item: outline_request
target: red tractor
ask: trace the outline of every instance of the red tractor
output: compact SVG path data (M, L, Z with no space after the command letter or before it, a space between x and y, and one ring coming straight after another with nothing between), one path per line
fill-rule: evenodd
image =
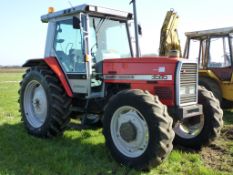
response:
M203 145L208 143L218 136L223 125L223 113L218 102L212 93L203 88L198 86L198 76L197 63L176 57L134 57L133 52L129 27L129 23L133 15L122 11L90 5L81 5L64 10L47 14L41 17L42 22L48 23L48 32L45 53L45 58L28 60L22 67L29 67L23 77L19 92L20 96L19 100L23 123L29 133L38 137L48 138L57 136L63 133L72 116L81 115L83 126L98 118L102 123L106 144L114 158L121 163L136 168L146 168L161 163L169 154L173 147L173 141L181 145L194 148L199 148Z

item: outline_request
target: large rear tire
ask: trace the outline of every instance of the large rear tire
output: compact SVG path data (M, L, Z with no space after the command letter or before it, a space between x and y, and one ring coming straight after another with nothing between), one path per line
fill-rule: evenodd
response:
M64 90L60 82L54 73L47 67L32 67L25 72L27 73L23 75L23 79L20 83L19 98L20 109L22 117L22 120L28 132L33 135L40 137L53 137L62 134L67 125L69 121L69 107L71 103L71 99L67 95Z
M220 104L219 102L213 94L213 93L209 91L205 88L203 87L199 87L198 90L198 102L203 105L203 115L194 117L187 119L182 120L184 121L178 121L175 125L174 130L176 134L174 142L177 144L188 147L196 149L200 149L202 145L206 145L208 144L218 137L223 126L223 112L221 108L220 109Z
M114 158L119 162L128 166L140 169L147 169L152 166L160 164L169 154L173 147L172 142L174 138L174 132L172 129L172 118L168 115L166 106L160 102L157 96L154 96L147 92L140 90L123 90L111 98L105 110L105 113L103 121L103 132L106 140L106 144Z

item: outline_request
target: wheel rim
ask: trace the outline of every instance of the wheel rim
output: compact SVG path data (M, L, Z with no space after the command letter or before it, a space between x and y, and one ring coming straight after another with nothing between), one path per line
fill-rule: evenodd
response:
M34 80L31 80L27 85L24 92L24 110L27 121L29 122L32 127L37 128L41 127L44 123L46 119L47 113L47 98L46 93L43 87L38 81Z
M111 126L111 135L114 143L118 150L123 154L128 157L134 158L139 156L143 154L145 151L148 145L149 139L149 132L147 123L145 119L141 113L136 109L130 106L124 106L122 107L121 107L115 111L112 118L110 128Z
M194 138L200 134L204 126L204 115L200 115L199 117L194 117L181 120L183 121L178 121L175 125L174 130L176 134L182 138L186 139L190 139Z

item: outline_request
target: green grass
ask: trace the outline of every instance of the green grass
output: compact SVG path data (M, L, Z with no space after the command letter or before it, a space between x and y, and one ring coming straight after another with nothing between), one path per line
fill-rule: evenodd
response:
M122 175L153 174L190 175L205 175L232 174L233 170L233 140L226 139L228 132L227 128L232 128L233 120L233 111L226 111L225 117L226 123L225 135L216 142L217 147L207 147L213 156L217 153L224 155L221 160L215 163L216 166L212 166L203 158L207 152L203 150L199 152L190 151L185 149L175 148L167 160L159 166L154 168L149 172L142 172L127 168L116 163L105 146L104 142L104 138L102 134L102 129L92 130L89 129L80 131L76 130L67 130L63 136L53 139L41 139L28 135L20 119L20 115L18 111L19 106L17 102L18 98L17 92L19 87L17 82L21 80L22 72L5 73L0 71L0 175L75 175ZM218 158L213 157L213 160ZM217 149L219 147L222 149Z

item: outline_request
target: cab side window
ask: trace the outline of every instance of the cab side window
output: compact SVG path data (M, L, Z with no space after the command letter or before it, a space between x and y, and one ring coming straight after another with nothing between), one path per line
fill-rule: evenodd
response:
M65 20L57 22L56 29L56 34L55 38L54 47L56 55L60 62L64 70L68 73L84 73L86 72L86 68L84 59L83 48L83 37L81 32L80 29L75 29L73 28L72 19L67 19L69 20Z
M217 38L211 38L210 41L209 58L208 67L219 68L223 67L227 67L231 66L230 52L229 43L228 37L221 37Z

